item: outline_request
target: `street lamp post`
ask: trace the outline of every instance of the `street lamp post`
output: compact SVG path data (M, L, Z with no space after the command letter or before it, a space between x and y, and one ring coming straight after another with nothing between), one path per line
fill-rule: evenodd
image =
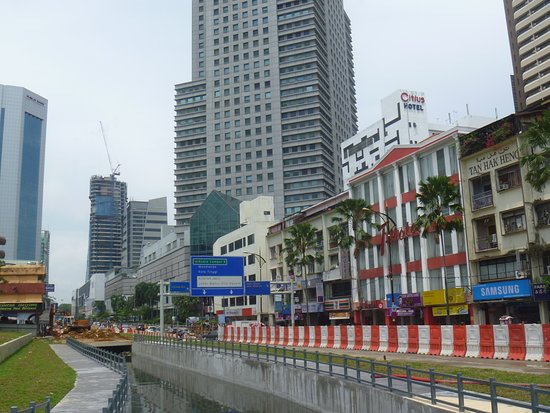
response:
M262 279L262 268L265 263L266 265L266 260L264 259L260 253L255 253L251 252L243 251L244 254L251 255L259 259L259 274L260 282ZM259 295L259 302L260 306L259 310L260 310L258 315L257 313L257 319L258 323L262 323L262 312L263 310L262 305L262 301L263 297Z
M382 225L388 226L387 233L383 242L388 243L388 255L389 261L388 272L387 276L390 281L391 303L391 310L390 314L393 314L394 300L394 289L392 267L391 245L390 234L390 229L388 225L389 221L393 226L392 230L398 227L393 218L391 218L388 214L378 211L373 210L370 208L363 208L364 211L380 216L385 221Z

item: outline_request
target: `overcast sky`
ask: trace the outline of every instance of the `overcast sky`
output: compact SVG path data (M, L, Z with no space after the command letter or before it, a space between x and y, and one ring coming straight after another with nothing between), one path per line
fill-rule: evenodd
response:
M191 0L93 0L28 0L2 2L0 32L0 83L25 87L49 100L46 151L43 228L51 231L50 281L56 285L55 298L69 304L72 291L83 284L85 277L89 212L89 180L92 175L109 175L110 169L98 121L103 122L113 164L121 164L121 180L127 181L129 199L142 200L168 196L169 218L173 222L174 84L191 80ZM359 124L360 130L380 118L380 100L399 88L425 92L429 120L439 123L465 115L467 103L471 114L502 117L514 111L509 79L512 69L502 0L344 0L345 8L351 18Z

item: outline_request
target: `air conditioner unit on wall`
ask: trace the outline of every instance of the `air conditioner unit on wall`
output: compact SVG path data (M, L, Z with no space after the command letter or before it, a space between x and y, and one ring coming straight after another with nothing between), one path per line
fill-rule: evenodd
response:
M525 272L521 271L515 271L515 278L517 279L521 279L526 277L526 276Z
M500 191L509 189L509 183L502 183L498 185L499 192Z

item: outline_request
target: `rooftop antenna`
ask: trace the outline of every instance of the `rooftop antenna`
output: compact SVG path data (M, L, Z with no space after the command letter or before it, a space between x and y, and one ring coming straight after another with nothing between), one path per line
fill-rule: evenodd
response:
M498 120L498 111L496 107L495 108L495 119Z
M101 121L99 121L103 139L108 158L109 163L111 171L111 176L113 177L121 174L119 170L121 165L119 162L115 168L113 168L113 163L112 163L105 135L103 126Z
M468 118L470 116L469 107L468 103L467 105L466 103L466 111Z

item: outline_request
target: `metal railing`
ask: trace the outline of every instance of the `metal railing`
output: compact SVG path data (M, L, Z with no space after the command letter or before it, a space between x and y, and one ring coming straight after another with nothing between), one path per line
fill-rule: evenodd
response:
M23 410L19 410L17 406L12 406L10 409L10 413L39 413L37 412L42 411L45 413L50 413L51 405L51 398L47 396L45 402L36 404L33 400L29 403L29 407Z
M535 412L550 412L550 391L539 387L534 384L519 385L498 382L492 378L487 380L465 377L459 373L455 375L437 372L433 369L425 370L362 358L344 355L299 349L246 343L240 343L212 340L179 340L171 338L162 339L157 336L134 335L134 342L148 343L172 347L217 353L256 360L278 363L291 367L328 375L386 390L408 397L423 399L433 404L456 408L460 411L498 413L499 407L512 406L523 408ZM488 408L482 409L478 403L485 404Z
M122 376L116 388L113 392L112 397L108 399L108 405L102 409L102 413L122 413L128 400L129 390L128 372L126 362L123 356L98 348L82 343L79 341L71 338L67 338L67 344L82 354L92 359L118 373Z

